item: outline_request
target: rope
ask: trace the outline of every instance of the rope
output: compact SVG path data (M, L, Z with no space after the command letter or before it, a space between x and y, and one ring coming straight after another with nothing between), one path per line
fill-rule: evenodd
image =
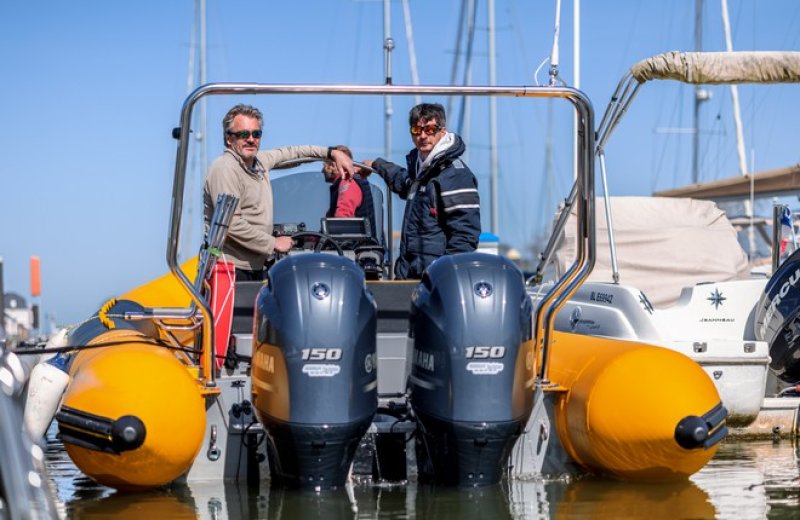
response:
M105 303L101 308L98 313L98 318L102 325L104 325L107 329L111 330L116 328L115 323L108 317L107 313L110 308L114 306L117 302L117 298L112 298Z
M87 349L103 348L107 347L123 345L131 343L131 338L110 341L106 341L94 344L70 345L62 347L46 348L32 348L9 350L17 355L30 355L67 353ZM201 352L200 350L188 348L175 347L161 340L144 336L135 336L135 343L143 343L164 348L170 350L178 351L197 354Z

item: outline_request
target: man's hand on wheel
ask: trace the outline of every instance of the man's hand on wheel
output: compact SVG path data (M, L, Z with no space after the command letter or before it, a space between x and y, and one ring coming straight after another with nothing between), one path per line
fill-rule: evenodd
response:
M293 239L288 236L280 236L275 238L274 249L275 252L285 253L290 251L293 246Z

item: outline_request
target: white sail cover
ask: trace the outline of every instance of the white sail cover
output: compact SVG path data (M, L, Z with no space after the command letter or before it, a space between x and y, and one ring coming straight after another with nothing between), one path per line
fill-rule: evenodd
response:
M800 82L800 52L779 51L717 52L686 52L672 51L644 59L633 66L630 71L633 77L641 83L655 79L670 79L693 84L771 83L783 83Z
M724 213L714 202L691 199L672 199L652 197L611 197L611 203L618 263L621 284L640 289L656 307L666 307L676 302L683 287L702 282L714 282L750 278L750 270L746 254L737 240L737 233ZM596 203L596 233L597 261L588 281L613 282L609 243L603 200L599 198ZM554 257L556 275L560 276L574 263L576 238L576 217L574 207L558 243Z

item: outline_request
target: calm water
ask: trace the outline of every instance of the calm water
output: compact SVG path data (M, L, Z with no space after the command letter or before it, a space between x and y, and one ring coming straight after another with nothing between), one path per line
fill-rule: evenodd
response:
M47 451L48 471L58 490L58 502L68 519L245 519L252 518L297 519L402 519L406 518L465 519L504 519L584 518L599 519L724 519L800 518L800 474L797 445L789 441L730 442L723 444L714 460L688 482L649 485L590 478L567 481L515 481L487 488L461 490L437 488L413 483L389 486L361 481L346 489L317 494L270 489L266 484L257 488L219 483L197 484L144 493L120 493L93 483L76 469L50 431Z

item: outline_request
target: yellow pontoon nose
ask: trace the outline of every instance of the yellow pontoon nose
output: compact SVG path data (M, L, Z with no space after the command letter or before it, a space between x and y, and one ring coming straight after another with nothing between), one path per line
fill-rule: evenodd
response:
M576 463L592 471L624 479L649 480L671 480L685 478L702 468L713 456L726 431L724 420L726 415L715 386L700 366L687 357L674 351L639 343L555 332L550 359L550 380L560 387L556 408L556 427L565 450Z
M70 370L72 381L64 397L61 409L57 416L60 432L68 454L81 471L101 484L117 488L135 488L159 486L171 482L189 469L201 446L205 430L205 401L201 387L187 368L169 350L153 344L151 340L134 331L110 331L97 337L94 344L114 341L114 346L84 350L77 355Z

